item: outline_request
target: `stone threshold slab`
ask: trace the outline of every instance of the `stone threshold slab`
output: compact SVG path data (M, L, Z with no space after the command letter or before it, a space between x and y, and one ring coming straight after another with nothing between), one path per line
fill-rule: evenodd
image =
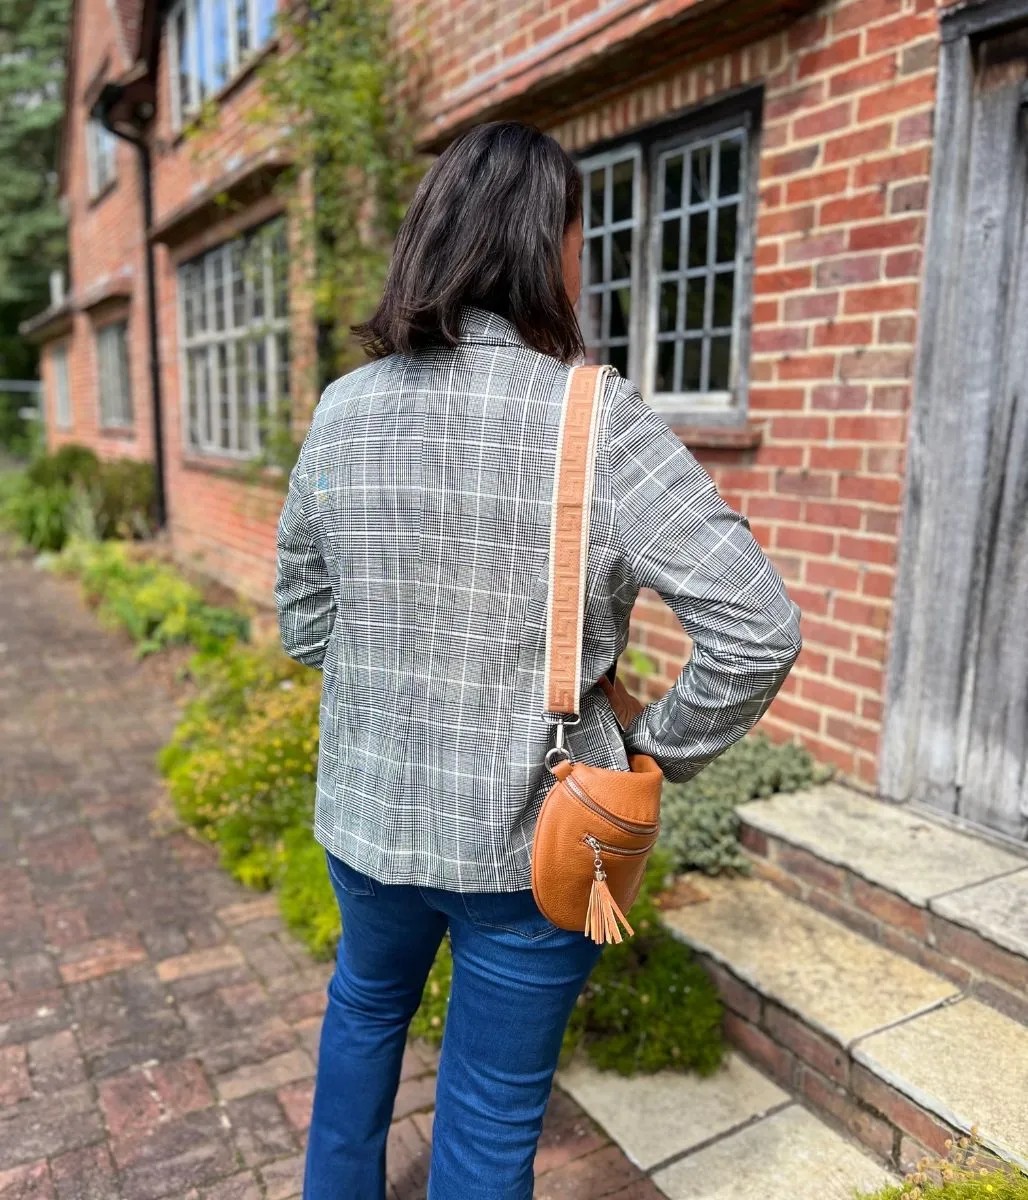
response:
M978 934L982 937L1024 958L1028 958L1028 866L1026 868L932 900L929 906L931 911Z
M838 784L829 784L803 792L784 794L744 804L737 810L744 823L761 832L812 853L824 861L846 869L924 909L934 898L1028 868L1028 857L1004 849L971 834L959 832L905 808L869 798Z
M601 1071L578 1059L558 1075L558 1082L644 1172L699 1146L712 1141L792 1101L788 1094L735 1054L729 1054L721 1070L705 1079L694 1073L665 1071L652 1075L627 1077Z
M973 999L961 999L861 1041L852 1051L855 1060L915 1103L965 1133L975 1126L983 1145L1022 1168L1028 1169L1028 1029Z
M763 881L743 879L704 879L702 885L710 900L667 911L662 916L671 932L700 952L705 953L764 996L771 999L845 1048L870 1034L927 1011L958 995L956 986L789 897Z
M801 1106L792 1105L684 1158L653 1175L653 1181L669 1200L766 1200L787 1197L791 1200L853 1200L855 1193L869 1194L897 1180L876 1162Z

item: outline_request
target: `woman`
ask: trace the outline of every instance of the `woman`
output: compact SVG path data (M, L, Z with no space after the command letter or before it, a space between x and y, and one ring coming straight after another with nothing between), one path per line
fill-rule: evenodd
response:
M407 1030L441 940L448 931L453 951L453 984L439 1070L429 1200L527 1200L532 1194L533 1159L566 1021L599 951L584 935L559 931L539 913L529 889L533 824L551 779L543 763L553 730L541 719L550 518L557 422L569 367L584 351L576 315L582 243L581 177L555 140L518 123L476 127L449 147L427 173L402 224L380 308L359 331L374 361L327 388L296 466L280 522L277 597L283 646L295 659L324 670L315 835L325 848L344 929L323 1028L304 1189L306 1200L382 1200L385 1147ZM593 501L584 648L582 721L568 736L575 757L608 768L626 767L625 746L656 758L670 779L687 779L751 728L776 694L801 648L797 612L743 520L722 502L711 481L632 384L614 377L603 398ZM625 649L632 603L644 586L662 594L694 641L693 655L672 690L622 733L597 683Z

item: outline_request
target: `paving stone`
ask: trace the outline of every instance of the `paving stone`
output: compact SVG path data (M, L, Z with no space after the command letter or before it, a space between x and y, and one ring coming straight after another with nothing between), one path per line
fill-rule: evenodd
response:
M966 1131L976 1125L984 1145L1028 1169L1028 1029L975 1000L965 999L868 1038L855 1048L853 1057L875 1075L951 1125Z
M92 1094L87 1086L81 1085L46 1097L24 1101L13 1108L2 1124L2 1137L0 1141L0 1168L55 1155L100 1140L104 1135L100 1115L93 1103Z
M312 1078L287 1085L277 1091L277 1097L292 1128L300 1132L306 1131L310 1123L314 1089L314 1082Z
M278 1018L272 1018L262 1024L231 1039L203 1047L199 1051L199 1055L207 1071L214 1075L221 1076L243 1066L260 1064L274 1057L292 1051L297 1045L296 1032Z
M932 901L930 908L948 919L975 931L984 937L1016 954L1028 958L1028 867L1026 869L958 891Z
M104 938L66 950L60 968L61 976L65 983L74 984L97 978L121 970L126 967L146 960L146 950L133 935L122 935L116 937Z
M654 1182L670 1200L769 1200L781 1197L790 1200L852 1200L855 1189L874 1191L892 1181L890 1175L871 1159L798 1105L764 1118L734 1134L688 1156L654 1175Z
M266 1165L259 1170L263 1178L266 1190L266 1200L288 1200L300 1196L303 1182L304 1158L301 1154L296 1156Z
M275 1096L267 1093L261 1093L227 1103L225 1109L232 1127L234 1139L243 1161L249 1168L296 1153L298 1147L297 1140L288 1124L284 1110Z
M609 1138L594 1124L573 1099L556 1087L552 1093L545 1117L534 1166L536 1174L541 1175L602 1148L609 1143ZM412 1118L425 1141L430 1143L433 1113L417 1113Z
M625 1077L599 1071L580 1060L561 1073L559 1083L637 1164L645 1170L789 1102L789 1096L736 1055L730 1055L720 1073L704 1079L696 1075L666 1071L652 1076Z
M244 959L238 947L228 944L194 951L163 961L157 967L158 978L166 983L175 981L243 965Z
M641 1180L639 1171L616 1146L609 1146L549 1171L537 1179L534 1192L534 1200L596 1200L601 1197L608 1197Z
M117 1200L121 1193L107 1143L100 1143L69 1152L52 1160L51 1169L58 1200Z
M673 932L732 971L752 987L843 1045L881 1028L928 1009L957 994L957 987L783 894L761 880L704 880L704 887L712 898L707 902L665 912L663 920Z
M201 1200L261 1200L261 1189L252 1171L248 1171L233 1176L203 1191Z
M408 1197L422 1196L426 1193L431 1154L431 1149L421 1136L417 1127L409 1117L393 1123L389 1132L386 1159L388 1180L399 1196Z
M34 1040L28 1044L27 1049L33 1084L36 1090L45 1093L59 1091L85 1080L85 1066L73 1033L69 1029Z
M0 1048L0 1109L14 1105L32 1095L32 1086L29 1075L27 1055L25 1047L18 1044Z
M242 1066L227 1075L219 1077L216 1082L218 1093L222 1100L227 1101L265 1090L274 1090L284 1085L314 1074L310 1057L302 1050L296 1049L259 1063Z
M976 837L951 830L905 808L871 799L835 783L821 787L744 804L739 810L746 823L768 834L810 851L827 862L841 866L908 899L912 904L926 906L930 898L1022 867L1025 860Z
M275 919L277 925L281 926L279 915L278 898L275 894L270 893L257 899L239 902L220 909L217 914L219 920L230 928L269 918Z
M5 1170L0 1164L0 1200L54 1200L54 1192L47 1162L43 1160Z

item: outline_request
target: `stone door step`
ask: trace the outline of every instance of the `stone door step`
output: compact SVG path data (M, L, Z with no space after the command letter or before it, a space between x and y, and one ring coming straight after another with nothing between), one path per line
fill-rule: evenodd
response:
M871 1192L894 1180L894 1176L854 1143L826 1125L740 1057L732 1053L721 1071L706 1079L668 1071L655 1076L627 1078L601 1072L579 1061L560 1074L559 1082L670 1200L766 1200L770 1196L789 1196L791 1200L850 1200L856 1190Z
M1028 1028L963 994L957 985L833 920L762 880L696 879L694 884L707 898L663 913L668 928L706 960L726 1005L726 1032L738 1047L786 1087L901 1172L909 1170L927 1152L943 1157L946 1140L976 1128L983 1142L1007 1161L1028 1164Z
M741 805L742 839L759 874L789 894L826 913L867 937L942 975L1010 1017L1028 1025L1028 857L970 834L956 831L910 809L867 798L838 784Z

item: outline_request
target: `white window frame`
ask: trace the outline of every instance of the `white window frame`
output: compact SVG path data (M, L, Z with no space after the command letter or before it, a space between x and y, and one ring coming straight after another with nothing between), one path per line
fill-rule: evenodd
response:
M286 314L275 313L274 243L277 236L288 237L285 217L277 217L178 266L178 289L182 441L190 452L244 460L259 458L266 448L266 421L289 416L290 379L281 388L280 338L291 356L288 278L288 243L282 260L286 276ZM194 311L192 330L186 307L197 293L190 291L190 276L201 271L205 314L203 330L197 330ZM236 323L233 252L243 250L244 321ZM263 314L253 317L257 272L246 270L246 251L259 246ZM223 328L213 329L217 271L221 271ZM261 408L257 375L258 346L263 347L266 409ZM226 352L228 392L225 396L219 372L219 348ZM238 346L245 348L246 380L239 380ZM203 384L197 388L192 366L194 361L203 365ZM228 419L227 438L221 419L225 411ZM245 394L245 408L239 403Z
M65 430L73 427L73 412L71 402L68 355L68 345L65 343L54 346L50 354L53 385L53 407L55 427Z
M98 398L99 424L101 429L130 429L134 423L131 382L131 362L129 352L128 317L108 323L96 331Z
M87 165L89 192L90 199L96 199L117 181L117 137L93 117L87 117L86 128Z
M591 333L587 306L596 282L589 278L590 174L598 170L607 170L606 217L610 209L609 170L618 163L631 158L635 164L635 192L632 227L632 294L629 333L628 373L652 407L685 422L732 424L745 420L749 380L749 361L759 128L751 102L704 121L701 113L694 119L658 127L578 160L585 181L584 198L586 242L583 265L582 326L588 343ZM729 382L727 390L656 392L658 313L661 270L661 239L663 208L663 164L683 149L699 149L735 135L743 139L740 172ZM704 339L709 339L713 287L709 284ZM683 209L681 236L684 262L687 213ZM704 277L717 274L708 254ZM687 180L683 180L683 205L687 204ZM713 254L714 236L709 232L709 253ZM710 206L717 205L716 192ZM609 253L604 264L609 269Z
M179 0L169 9L166 20L172 124L176 132L198 112L205 100L216 95L232 81L274 36L273 29L259 27L262 10L268 0ZM215 80L214 70L215 52L215 7L221 10L227 23L227 57L224 80ZM187 86L189 94L183 97L179 67L179 14L185 14L185 35L188 45ZM199 24L208 78L201 78L197 56L196 24ZM241 9L246 14L249 45L244 50L240 50L238 17Z

